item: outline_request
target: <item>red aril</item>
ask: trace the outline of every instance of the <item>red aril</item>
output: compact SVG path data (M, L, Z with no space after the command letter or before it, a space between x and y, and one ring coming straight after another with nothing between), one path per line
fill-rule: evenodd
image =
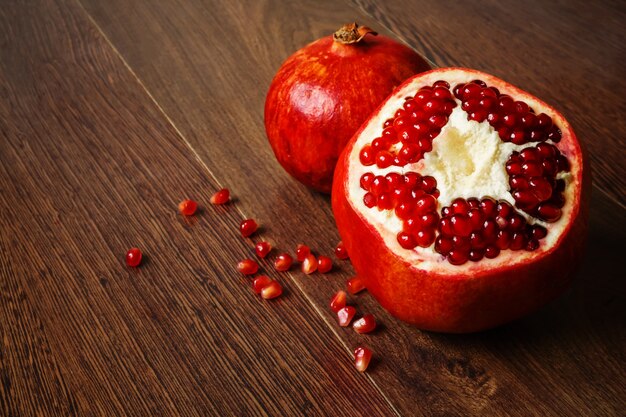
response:
M274 262L275 269L280 272L288 271L291 267L293 260L291 256L289 254L285 253L280 253L276 258Z
M254 219L244 219L240 224L240 231L243 237L248 237L252 235L258 229L258 225Z
M309 253L309 254L305 256L304 260L302 262L301 268L304 273L308 275L316 271L318 266L318 262L315 256L314 255Z
M374 316L371 314L365 314L364 316L353 322L353 328L356 332L361 334L366 333L372 332L376 327L376 322Z
M318 258L318 266L317 268L318 272L323 273L323 274L329 272L332 268L332 261L329 257L321 255Z
M337 315L338 323L341 327L346 327L349 325L356 313L356 311L355 307L351 306L345 306L337 311Z
M193 200L188 199L181 201L178 206L179 211L182 215L186 216L190 216L194 214L196 212L197 208L197 203Z
M283 63L272 81L265 101L265 124L267 136L277 159L287 172L304 184L319 191L330 192L335 164L342 149L354 133L370 114L391 91L409 76L429 69L429 65L414 51L401 43L381 35L377 36L372 30L354 23L344 26L333 35L322 38L297 51Z
M376 110L348 144L337 165L332 196L333 209L340 234L356 271L369 291L394 315L427 330L462 333L490 328L530 313L558 295L568 286L582 254L586 234L589 191L589 173L581 147L571 127L561 114L539 99L491 75L464 68L442 68L418 75L406 81ZM413 130L404 128L406 103L415 114L431 114L429 122L412 121ZM376 164L377 151L399 155L391 166ZM401 157L406 146L420 148L406 157ZM374 140L386 137L384 147Z
M253 289L255 293L260 294L263 289L264 288L270 283L272 282L272 279L267 276L263 275L259 275L254 279L253 284Z
M261 293L261 297L265 299L271 299L279 297L283 293L283 289L280 283L274 280L262 288Z
M245 275L251 275L257 273L259 269L259 266L257 262L251 259L245 259L237 263L237 270L241 273Z
M359 277L355 277L348 279L346 282L346 286L349 293L353 295L356 294L365 289L365 285L363 280Z
M210 199L211 204L218 205L220 205L228 203L230 199L230 193L228 189L225 188L218 191L211 196Z
M330 307L332 311L336 313L338 311L346 305L347 295L345 291L340 290L335 293L331 299L330 303Z
M125 260L127 265L130 267L136 267L140 265L142 258L142 253L140 249L136 248L132 248L127 251L127 252L125 256Z
M349 258L348 252L343 244L344 243L340 241L336 247L334 251L337 258L341 260L344 260Z
M296 257L299 262L303 262L307 256L308 255L310 254L310 248L306 245L302 244L298 244L296 250Z
M262 242L258 242L255 246L255 252L257 256L261 258L265 258L269 253L270 252L272 247L270 243L266 241L260 241Z
M372 354L371 350L366 347L357 347L354 352L355 365L356 369L360 372L365 372L372 358Z

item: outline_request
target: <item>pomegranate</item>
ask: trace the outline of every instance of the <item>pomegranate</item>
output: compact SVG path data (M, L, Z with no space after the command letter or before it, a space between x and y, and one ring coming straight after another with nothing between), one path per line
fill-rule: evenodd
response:
M376 110L347 145L338 162L333 186L332 203L338 229L355 269L367 288L383 306L395 316L427 330L460 333L477 331L499 325L532 312L561 293L568 285L582 254L586 233L589 190L589 172L579 143L571 127L561 114L535 97L493 76L474 70L459 68L442 68L418 75L408 80Z
M297 51L284 62L273 79L266 98L265 109L265 124L267 136L278 161L288 173L304 184L321 192L330 192L335 164L342 149L358 128L390 92L409 76L429 69L429 65L416 52L404 45L384 36L377 36L371 29L352 23L344 26L333 35L322 38Z

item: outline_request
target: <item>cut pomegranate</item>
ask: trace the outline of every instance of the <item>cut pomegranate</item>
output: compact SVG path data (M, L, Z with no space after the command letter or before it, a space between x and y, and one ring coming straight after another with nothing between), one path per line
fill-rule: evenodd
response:
M353 329L358 333L362 334L372 332L376 327L376 322L374 316L371 314L366 314L357 320L353 324Z
M262 288L261 293L261 297L265 299L271 299L279 297L282 293L283 289L280 283L274 280L268 284L264 287Z
M245 275L251 275L257 273L259 269L259 266L257 262L251 259L244 259L237 264L237 270L241 273Z
M240 224L240 230L243 237L248 237L252 235L253 233L257 231L258 227L258 225L254 219L244 219Z
M349 259L349 255L343 243L343 242L340 241L336 247L334 252L336 257L341 260Z
M426 329L450 332L469 332L495 326L529 313L561 293L568 285L582 252L586 231L589 180L581 148L569 124L556 110L529 94L491 75L463 68L443 68L418 75L406 81L367 121L348 144L337 165L332 196L333 209L340 234L355 269L373 295L394 315Z
M270 243L266 241L260 241L262 242L258 242L255 246L255 251L256 255L260 258L264 258L268 255L271 250L272 247Z
M304 260L302 262L301 268L304 273L308 275L316 271L318 266L318 263L316 258L313 254L309 254L305 256Z
M142 253L140 249L134 247L130 249L126 252L125 258L126 264L130 267L136 267L140 265L142 258Z
M329 257L321 255L318 258L318 266L317 268L318 272L323 273L323 274L329 272L332 268L332 261Z
M228 189L225 188L220 190L213 194L210 198L210 202L215 205L220 205L228 203L230 200L230 193Z
M296 257L299 262L303 262L307 256L308 255L310 254L310 248L306 245L302 244L298 244L296 250Z
M285 253L280 253L276 258L274 262L274 265L276 270L281 272L288 271L291 267L293 260L291 256L289 254Z
M352 306L345 306L337 311L337 316L338 322L341 327L346 327L349 325L356 313L356 309Z
M365 289L365 285L363 280L359 277L355 277L348 279L346 282L346 286L349 293L353 295L358 293L364 290Z
M368 367L372 357L372 351L366 347L357 347L354 352L355 364L356 369L360 372L365 372Z
M267 276L263 275L260 275L255 278L253 282L253 289L255 293L260 294L263 289L264 288L270 283L272 282L272 279Z
M331 299L330 303L330 307L332 311L336 313L346 305L347 295L345 291L340 290L335 293Z
M196 212L197 208L197 203L193 200L188 199L181 201L178 206L178 209L181 214L185 216L190 216L194 214Z

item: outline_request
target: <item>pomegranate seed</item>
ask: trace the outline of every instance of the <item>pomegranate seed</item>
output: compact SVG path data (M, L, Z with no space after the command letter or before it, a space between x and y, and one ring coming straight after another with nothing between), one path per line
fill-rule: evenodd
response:
M417 241L413 235L409 233L402 231L397 234L397 240L401 247L405 249L412 249L416 247L417 245Z
M318 266L318 263L316 258L313 254L309 254L305 256L304 260L302 262L301 268L304 273L308 275L316 271Z
M359 156L360 162L365 166L369 166L374 164L375 156L375 154L370 145L365 145L361 150Z
M272 299L278 297L282 294L283 290L283 289L280 283L274 280L267 284L261 291L261 297L264 299Z
M130 267L135 267L139 266L142 260L142 253L140 249L133 247L133 248L129 249L126 254L125 256L126 264Z
M357 320L353 324L353 329L358 333L362 334L372 332L376 327L376 322L374 316L371 314L366 314Z
M241 273L245 275L250 275L254 274L258 272L259 266L257 262L251 259L244 259L237 264L237 270Z
M197 203L193 200L187 199L182 201L181 201L178 206L179 211L182 215L189 216L193 215L196 212L197 208Z
M275 269L280 272L288 271L291 267L293 260L291 256L287 253L280 253L276 258L274 262Z
M266 241L260 241L262 242L258 242L255 246L255 251L258 257L260 258L264 258L268 255L272 248L270 243Z
M365 347L357 347L354 352L355 364L356 369L360 372L365 372L372 358L372 354L371 350Z
M255 220L253 219L244 219L240 224L240 229L241 233L244 238L251 236L258 228L258 226Z
M350 306L345 306L337 311L337 316L338 322L341 327L346 327L349 325L356 313L356 309L354 307Z
M298 244L295 251L296 255L296 259L300 262L302 262L305 260L306 256L310 254L310 248L306 245L302 244Z
M255 293L260 294L263 288L265 288L271 281L272 283L272 279L267 276L263 275L260 275L255 278L253 282L253 289Z
M320 273L324 274L328 272L332 269L332 260L328 257L322 255L318 257L318 265L317 269Z
M344 245L342 241L340 241L337 245L334 251L337 258L343 260L348 259L349 257L347 250Z
M460 265L465 263L468 259L468 255L466 252L458 250L459 249L452 249L449 253L448 255L448 259L451 264L456 265Z
M372 182L375 177L374 173L369 172L364 174L363 174L360 180L360 184L363 189L367 191L370 189Z
M341 290L340 290L335 293L331 299L330 303L330 307L332 311L336 313L337 312L341 309L346 306L347 295L345 291Z
M230 199L230 193L228 189L224 188L218 191L211 196L210 199L211 204L218 205L220 205L228 203Z
M349 293L353 295L356 294L365 289L365 286L363 280L359 277L355 277L348 279L346 282L346 286Z

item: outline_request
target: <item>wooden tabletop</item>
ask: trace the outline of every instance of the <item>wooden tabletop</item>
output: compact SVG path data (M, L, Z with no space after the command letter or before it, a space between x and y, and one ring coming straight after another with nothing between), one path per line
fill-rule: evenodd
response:
M624 153L626 80L624 76L626 9L623 1L495 1L467 2L424 0L213 1L205 0L37 0L4 2L0 10L0 410L1 416L298 416L571 415L622 416L626 409L626 283L623 264L626 229ZM566 115L589 151L594 180L588 251L574 285L563 297L531 316L491 331L461 337L423 332L392 318L366 293L353 298L361 310L375 313L381 328L369 336L338 327L327 302L353 273L349 261L337 261L331 274L305 276L297 270L278 274L264 260L262 268L284 285L285 295L268 303L251 292L249 280L235 271L237 261L252 254L253 242L261 238L288 252L304 241L318 253L330 254L338 239L328 197L311 191L291 179L276 163L263 131L263 103L270 81L283 60L301 46L355 20L404 41L439 66L460 65L491 72L554 104ZM371 347L376 359L365 375L354 370L351 350L360 343ZM254 217L263 227L254 240L240 238L237 225L244 217ZM177 203L191 197L201 202L202 212L187 220L176 213ZM127 268L122 259L130 246L142 247L146 257L140 269ZM229 187L235 200L224 208L208 205L209 196L220 187Z

